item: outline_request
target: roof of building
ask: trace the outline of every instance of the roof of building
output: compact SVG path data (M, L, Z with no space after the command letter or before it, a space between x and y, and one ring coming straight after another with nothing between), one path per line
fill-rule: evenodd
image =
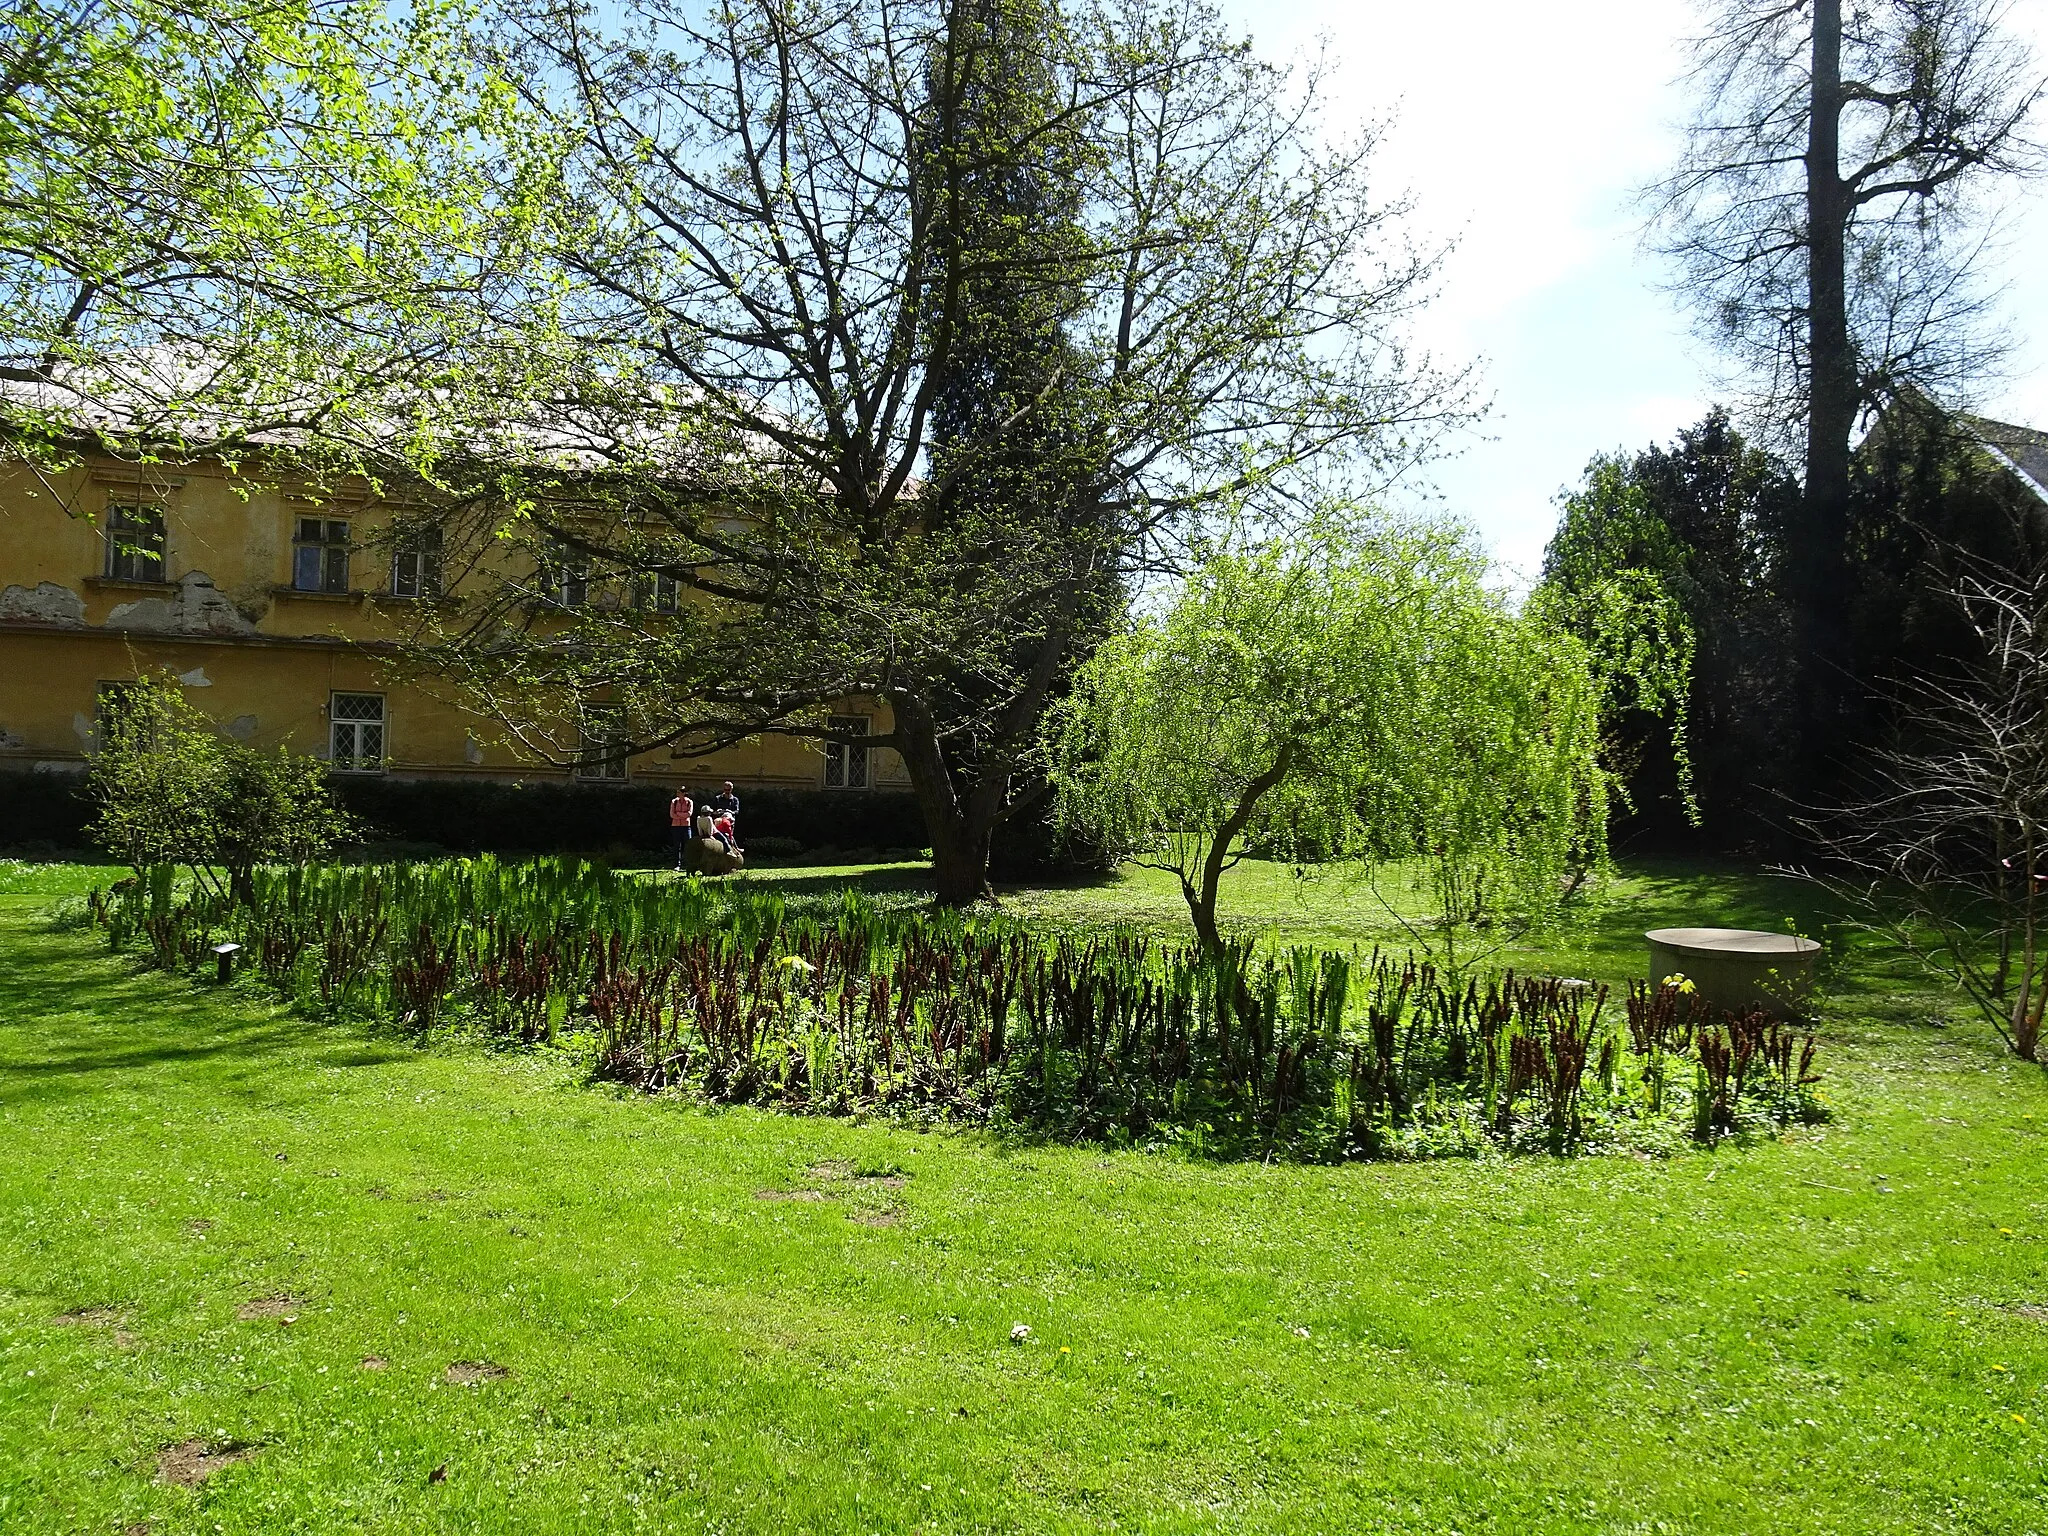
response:
M194 355L189 349L145 348L97 359L93 367L63 365L42 381L0 380L0 431L22 418L94 442L122 438L174 456L180 450L204 457L226 448L250 447L286 455L348 444L377 449L389 468L403 459L415 428L401 413L420 406L430 418L440 411L446 443L485 462L572 471L624 467L679 478L701 475L715 458L688 389L651 387L632 398L622 392L594 403L566 397L463 402L467 418L452 415L456 403L441 392L391 388L383 401L356 399L346 420L317 381L266 381L262 389L245 383L232 363ZM766 430L742 431L737 435L760 461L770 460L776 449ZM788 420L785 414L763 402L755 411L764 426Z
M1979 440L2043 502L2048 504L2048 432L1972 415L1964 415L1959 418Z

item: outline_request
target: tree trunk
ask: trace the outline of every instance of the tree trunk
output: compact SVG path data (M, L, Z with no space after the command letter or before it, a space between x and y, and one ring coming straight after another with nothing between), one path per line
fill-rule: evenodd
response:
M898 693L891 696L896 749L902 757L932 841L935 896L940 905L961 907L993 895L987 871L994 831L1003 810L1007 781L997 787L983 782L964 798L958 793L931 711L916 694Z
M1222 948L1222 940L1216 917L1219 881L1206 878L1205 868L1205 878L1199 889L1183 880L1183 892L1198 941L1205 951L1213 954Z
M1808 395L1805 479L1801 524L1791 554L1803 668L1804 725L1808 735L1808 770L1838 737L1834 716L1848 676L1848 530L1852 433L1861 398L1859 371L1847 316L1846 237L1850 214L1849 191L1840 174L1842 0L1814 0L1807 151L1805 155L1808 282Z
M989 864L994 825L977 825L975 818L964 814L947 819L942 825L929 825L933 838L933 861L935 898L940 905L952 907L966 906L983 899L993 899L994 892L989 880Z
M1249 821L1260 799L1288 775L1295 749L1293 741L1284 742L1269 767L1247 784L1238 802L1209 843L1199 873L1199 886L1181 876L1182 888L1199 941L1213 955L1223 947L1216 915L1221 878L1227 867L1230 848Z
M936 901L945 906L962 906L994 896L989 880L989 862L995 830L1007 814L1014 762L1036 733L1050 693L1066 658L1080 589L1070 581L1058 598L1051 622L1022 684L996 717L973 785L963 796L947 760L934 713L915 689L890 690L895 739L932 839Z
M2014 1050L2023 1059L2036 1062L2044 1012L2048 1012L2048 998L2041 995L2048 987L2048 978L2038 977L2039 959L2039 890L2038 863L2033 842L2030 836L2026 842L2019 874L2025 885L2022 894L2022 929L2021 978L2012 1013Z

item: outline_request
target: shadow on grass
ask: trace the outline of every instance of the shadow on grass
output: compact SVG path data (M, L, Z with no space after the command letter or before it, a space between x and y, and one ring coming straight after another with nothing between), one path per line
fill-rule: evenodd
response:
M921 863L871 867L851 872L835 869L806 873L801 866L767 866L747 872L746 881L771 886L777 893L792 897L832 897L850 889L869 895L933 894L932 867Z
M307 1058L303 1047L308 1043L303 1035L275 1029L267 1032L247 1032L205 1046L144 1048L100 1053L84 1053L26 1061L16 1059L5 1062L6 1084L0 1084L0 1105L25 1105L75 1093L99 1091L108 1075L146 1072L150 1069L228 1059L252 1068L260 1068L267 1059L278 1063L291 1057L296 1064L329 1067L382 1065L402 1058L395 1054L356 1053L352 1056ZM70 1079L53 1093L50 1084Z
M1844 916L1826 892L1816 885L1749 866L1705 866L1668 861L1639 860L1623 864L1620 872L1627 889L1599 911L1585 941L1590 951L1646 950L1645 932L1662 927L1712 927L1798 933L1823 940Z
M12 1104L99 1091L110 1078L146 1075L157 1069L216 1062L231 1064L241 1075L272 1079L282 1065L340 1068L377 1066L406 1059L409 1053L319 1020L253 1007L242 993L204 991L189 978L138 968L133 957L113 956L84 936L15 928L0 955L0 1103Z

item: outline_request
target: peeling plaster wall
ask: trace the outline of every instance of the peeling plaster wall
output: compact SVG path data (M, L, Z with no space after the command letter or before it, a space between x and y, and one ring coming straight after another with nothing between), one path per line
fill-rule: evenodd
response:
M568 778L566 770L521 756L495 726L428 692L389 681L356 642L387 641L409 624L373 600L390 579L379 538L391 509L363 501L368 487L344 486L316 497L304 489L265 488L209 462L142 466L97 460L46 478L0 456L0 626L0 755L11 763L77 769L96 746L95 717L98 686L167 669L194 691L188 694L232 736L267 750L286 741L296 750L325 752L329 744L328 701L333 690L381 693L386 699L391 773ZM667 782L802 786L822 783L823 754L805 743L771 736L703 759L675 759L665 750L645 754L631 764L632 776ZM317 514L350 519L358 551L346 597L289 591L293 519ZM103 525L108 507L139 500L162 507L166 519L166 583L109 579ZM872 763L876 783L894 782L895 755L876 752Z
M49 581L41 581L33 589L20 585L10 585L0 591L0 620L48 623L72 627L83 626L85 622L85 606L83 596L74 589Z
M152 597L117 605L106 617L109 628L169 634L210 635L255 634L257 628L231 601L217 590L210 576L201 570L185 574L175 598Z

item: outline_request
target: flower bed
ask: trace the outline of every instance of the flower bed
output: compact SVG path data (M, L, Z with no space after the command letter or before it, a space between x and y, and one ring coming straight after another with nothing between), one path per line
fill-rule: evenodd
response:
M754 887L636 878L572 859L509 863L487 858L425 864L260 870L250 905L178 890L168 868L92 896L91 909L116 949L139 944L165 969L196 971L222 938L243 945L256 981L312 1012L370 1017L419 1037L455 1028L515 1046L564 1045L583 1052L596 1080L806 1113L880 1113L1113 1141L1179 1143L1213 1156L1377 1156L1662 1144L1687 1131L1702 1140L1816 1115L1813 1037L1759 1016L1715 1016L1679 989L1638 986L1618 1009L1601 986L1509 974L1454 990L1415 959L1233 943L1213 953L1136 933L1047 931L1001 915L883 908L857 895L792 901Z

